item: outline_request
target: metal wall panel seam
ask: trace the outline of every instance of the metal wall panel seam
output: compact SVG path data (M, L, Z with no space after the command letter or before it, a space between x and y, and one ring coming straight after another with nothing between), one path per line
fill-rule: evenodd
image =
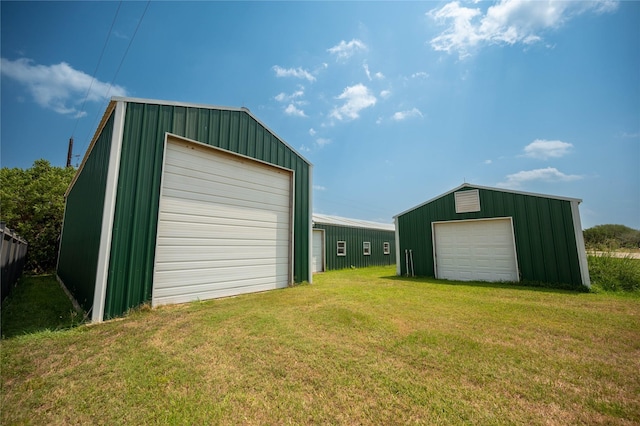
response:
M105 196L100 243L92 312L92 322L101 322L103 319L107 287L108 271L115 210L122 143L124 128L124 121L126 110L126 104L122 101L118 101L115 107L114 118L114 127L112 135L111 149L108 166L107 185L105 192Z

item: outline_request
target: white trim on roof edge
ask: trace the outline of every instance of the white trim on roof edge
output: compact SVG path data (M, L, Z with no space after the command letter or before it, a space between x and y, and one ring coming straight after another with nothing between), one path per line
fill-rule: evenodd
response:
M582 199L552 195L513 190L493 187L482 186L468 183L464 183L464 184L428 200L404 211L394 216L396 218L416 209L428 204L438 199L455 192L463 188L468 188L489 190L516 194L530 196L573 202L581 203Z
M571 210L577 247L580 270L583 285L590 288L591 284L588 266L586 251L579 210L579 203L575 201L571 201Z
M316 223L321 224L360 228L384 230L385 231L395 231L395 224L391 224L368 221L356 219L314 213L312 216L312 221L314 225Z
M229 107L203 104L161 100L129 97L121 97L115 96L111 98L111 102L116 101L159 105L209 109L230 111L245 112L264 128L271 133L281 142L295 153L309 165L312 165L312 163L284 140L275 132L267 126L259 119L246 107Z

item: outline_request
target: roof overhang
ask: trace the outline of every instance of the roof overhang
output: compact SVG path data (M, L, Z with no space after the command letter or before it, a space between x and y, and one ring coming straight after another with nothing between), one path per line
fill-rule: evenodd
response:
M313 213L312 218L313 224L321 224L337 226L350 227L369 229L374 229L388 231L395 231L395 224L390 224L370 221L326 215Z

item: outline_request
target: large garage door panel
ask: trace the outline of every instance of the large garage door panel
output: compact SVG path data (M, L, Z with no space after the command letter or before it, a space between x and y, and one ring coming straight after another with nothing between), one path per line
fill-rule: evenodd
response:
M434 224L436 255L437 274L439 278L466 281L476 280L485 281L518 281L517 263L515 256L512 225L510 219L496 219L494 220L468 221L457 221Z
M170 141L167 145L160 208L152 301L154 305L212 298L285 287L289 284L291 267L291 173L280 169L208 148L184 146Z
M242 219L244 224L250 225L257 221L268 221L276 223L281 226L286 225L282 223L282 215L289 215L288 209L283 206L275 206L271 208L271 215L267 215L263 213L257 215L254 208L250 208L246 206L231 205L222 203L214 204L198 201L182 199L168 196L163 196L163 212L168 218L172 215L199 216L205 218L214 217L222 219L226 218L240 221ZM280 201L284 203L285 199Z

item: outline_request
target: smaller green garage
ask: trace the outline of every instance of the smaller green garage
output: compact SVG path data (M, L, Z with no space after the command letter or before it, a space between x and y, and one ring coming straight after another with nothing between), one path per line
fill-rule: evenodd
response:
M312 272L319 272L354 267L358 268L372 266L394 265L396 261L395 240L395 225L319 214L312 214L313 227L312 250Z
M579 199L464 184L456 188L395 216L397 275L409 274L461 281L545 282L564 287L590 286L590 282L579 211Z

